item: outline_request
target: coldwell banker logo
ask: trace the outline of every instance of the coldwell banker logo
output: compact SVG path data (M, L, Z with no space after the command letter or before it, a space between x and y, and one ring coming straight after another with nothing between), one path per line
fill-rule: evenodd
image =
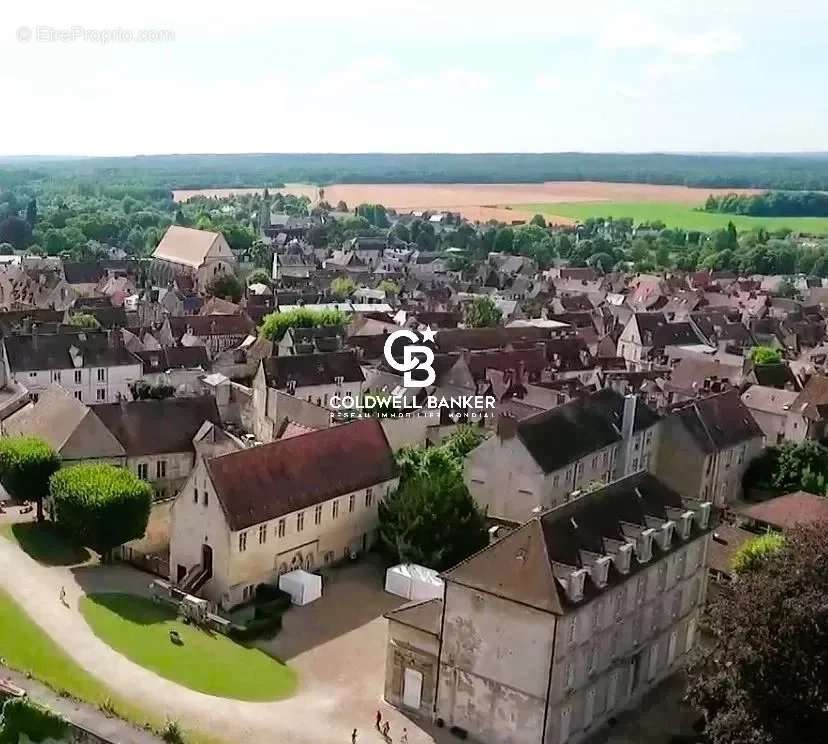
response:
M436 377L433 365L435 359L433 350L429 347L417 343L420 339L412 330L402 329L389 335L384 345L384 352L385 360L391 368L403 373L403 385L407 388L424 388L434 384ZM401 339L406 339L412 343L405 345L402 349L402 362L398 362L394 354L394 343ZM435 342L435 332L428 327L422 333L422 341ZM420 373L415 380L414 374L415 371Z

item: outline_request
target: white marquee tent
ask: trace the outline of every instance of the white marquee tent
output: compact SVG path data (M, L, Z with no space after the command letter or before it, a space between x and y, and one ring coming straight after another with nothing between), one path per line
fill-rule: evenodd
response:
M305 605L310 603L321 597L322 593L322 577L299 569L282 575L279 579L279 588L289 594L294 605Z
M399 564L388 569L386 574L385 591L410 600L421 600L435 598L443 599L443 581L439 577L436 571L416 564Z

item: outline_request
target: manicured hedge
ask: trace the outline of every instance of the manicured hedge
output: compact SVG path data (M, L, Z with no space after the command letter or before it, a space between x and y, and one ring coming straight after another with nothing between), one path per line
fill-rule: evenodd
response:
M142 538L145 533L151 507L152 491L150 486L126 469L109 465L92 464L75 466L58 471L51 479L50 488L54 511L53 518L62 526L81 544L92 548L105 557L109 556L112 549L130 540Z
M38 519L42 516L41 507L42 499L48 494L50 478L60 467L61 459L58 453L46 442L40 438L27 436L0 437L0 480L8 492L18 500L35 500L38 505Z

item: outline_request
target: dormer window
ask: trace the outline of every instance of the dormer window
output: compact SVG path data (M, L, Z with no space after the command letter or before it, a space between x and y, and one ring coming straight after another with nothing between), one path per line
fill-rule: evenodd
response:
M700 504L698 515L699 521L699 525L701 529L706 529L709 523L711 508L711 502L704 502Z
M597 587L602 588L606 586L608 578L608 573L611 560L609 557L603 556L605 557L598 558L591 567L591 577L593 582Z
M636 539L635 548L637 560L642 563L648 562L652 556L652 541L655 531L653 528L648 528L643 530Z
M633 546L630 542L620 546L618 551L614 556L614 560L616 568L621 574L627 574L630 569L631 557Z
M681 515L680 530L681 538L685 540L689 539L692 528L694 513L692 510L687 510Z
M660 532L660 546L662 550L666 551L670 549L674 531L675 523L671 520L664 523Z
M587 571L584 569L578 569L569 575L567 583L567 594L570 600L576 602L583 599L585 578Z

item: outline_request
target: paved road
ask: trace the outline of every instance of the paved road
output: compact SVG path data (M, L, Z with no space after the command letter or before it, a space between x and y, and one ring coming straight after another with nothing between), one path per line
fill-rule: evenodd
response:
M207 732L231 742L254 741L278 741L282 744L348 744L353 727L360 729L359 744L382 743L379 735L371 729L369 710L379 707L392 720L392 734L407 725L411 744L428 744L435 739L379 700L381 689L376 690L377 698L365 700L357 713L348 687L340 684L300 684L299 692L288 700L270 703L252 703L219 698L190 690L167 680L135 664L112 649L93 634L78 610L78 601L83 594L98 591L146 591L151 577L125 567L46 567L33 560L16 545L0 536L0 583L49 636L85 669L136 704L160 718L169 717L187 727ZM69 607L64 606L59 599L61 585L65 588Z

